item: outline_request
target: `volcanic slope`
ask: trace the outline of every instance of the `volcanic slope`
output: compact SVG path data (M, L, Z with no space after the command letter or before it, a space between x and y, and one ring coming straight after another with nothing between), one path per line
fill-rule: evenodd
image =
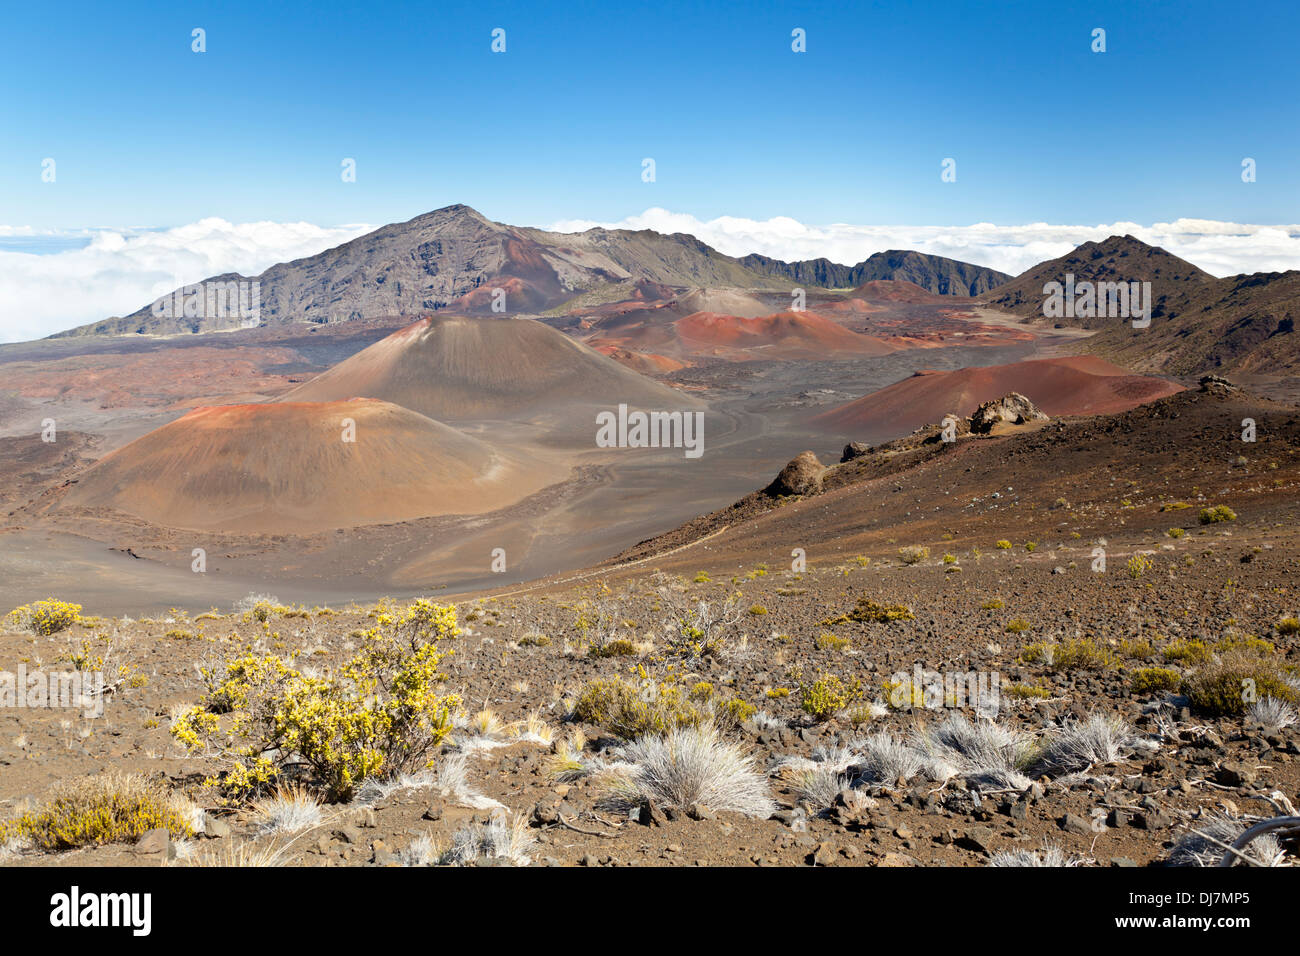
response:
M1014 391L1024 394L1051 417L1113 413L1181 391L1181 386L1159 378L1129 374L1126 370L1094 356L1039 359L1002 365L943 371L924 370L868 395L812 416L809 423L820 430L842 434L857 440L874 441L897 437L923 425L940 421L947 414L969 415L982 402L994 400Z
M1074 275L1076 282L1150 282L1154 316L1165 301L1216 281L1209 273L1161 248L1151 246L1131 236L1112 236L1102 242L1086 242L1062 257L1038 264L1005 284L994 288L980 299L983 303L1028 318L1042 318L1045 298L1043 287L1050 282L1064 283L1068 275ZM1095 329L1110 328L1117 324L1116 317L1098 316L1077 316L1061 320L1076 326Z
M230 532L306 532L404 520L432 515L485 513L515 502L557 477L554 470L532 460L526 468L476 439L405 408L370 398L326 403L282 403L201 407L105 456L80 475L57 508L122 511L165 527ZM354 425L354 441L345 440L349 420Z
M703 407L698 400L652 380L539 322L525 319L434 317L416 323L374 344L283 396L285 401L335 401L358 396L382 399L439 420L507 420L571 418L573 410L592 406L609 407L624 403L634 408L673 410Z
M1213 386L1187 390L1120 413L1017 426L996 437L963 436L949 445L938 440L938 428L881 446L866 455L823 470L820 494L797 498L773 498L762 490L626 551L611 561L613 565L635 560L666 571L731 568L762 562L786 563L792 542L806 550L807 561L846 559L856 554L896 559L900 543L954 551L973 548L992 552L995 541L1037 542L1050 569L1053 551L1068 551L1087 568L1095 540L1166 542L1171 525L1196 535L1200 510L1224 504L1238 516L1225 526L1229 534L1244 535L1295 525L1300 484L1300 409L1231 388ZM1247 417L1257 422L1257 443L1241 442L1241 421ZM1211 525L1206 540L1229 541Z

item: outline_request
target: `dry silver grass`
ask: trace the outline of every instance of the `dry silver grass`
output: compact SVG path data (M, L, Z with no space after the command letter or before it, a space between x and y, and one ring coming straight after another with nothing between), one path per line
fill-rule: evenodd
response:
M279 599L273 595L254 593L250 592L234 604L234 611L238 613L246 613L252 611L259 605L267 605L275 607L281 606Z
M1120 717L1094 714L1082 721L1071 720L1050 734L1043 749L1035 770L1053 776L1082 771L1095 765L1113 763L1144 744L1144 738Z
M1250 722L1259 724L1266 728L1276 730L1294 725L1297 720L1297 714L1295 708L1288 702L1272 697L1266 697L1251 704L1247 706L1247 718Z
M999 852L992 855L986 865L990 867L1070 867L1079 865L1080 861L1067 857L1059 847L1049 845L1038 851L1019 849Z
M581 729L575 727L568 736L554 741L552 745L552 752L546 760L546 772L558 781L568 783L594 775L603 769L605 763L597 757L589 756L585 753L586 739Z
M482 794L468 783L468 756L463 753L455 753L447 756L435 772L432 785L444 797L452 800L460 805L474 809L494 809L502 806L499 802Z
M554 729L544 721L538 713L534 712L524 719L510 724L506 729L508 734L518 741L538 744L544 746L551 746L555 736Z
M412 774L404 774L382 779L369 778L358 788L355 799L357 803L364 806L373 804L403 790L429 789L458 805L474 809L494 809L503 806L499 802L482 794L468 783L469 757L465 752L450 753L435 769L428 769Z
M606 802L621 809L648 801L685 810L696 803L718 811L735 812L758 818L767 818L776 808L766 781L754 768L754 760L736 744L724 740L710 723L696 727L677 728L662 735L639 738L622 749L622 756L631 766L610 775Z
M754 733L760 733L778 731L787 725L784 720L760 709L743 724L746 729Z
M909 781L926 769L926 759L923 754L886 732L881 731L855 742L852 749L858 752L860 756L854 766L857 773L868 783L890 786L900 780Z
M434 865L440 861L444 853L437 845L430 835L425 834L415 838L407 847L399 851L397 855L400 866L407 867L426 867Z
M279 846L273 843L263 846L251 842L233 843L222 841L222 845L216 847L207 846L178 861L181 865L195 867L241 868L250 867L278 867L288 865L290 843Z
M296 833L320 825L324 818L321 801L315 794L300 786L288 786L280 789L272 795L254 802L252 808L255 815L258 832L262 834Z
M1225 815L1217 815L1198 821L1179 839L1170 853L1168 861L1171 866L1198 867L1217 867L1233 842L1244 833L1250 823ZM1285 855L1281 845L1274 835L1266 833L1253 839L1241 852L1246 860L1239 859L1235 865L1252 865L1272 867L1285 865Z
M462 752L468 753L488 751L509 745L509 741L502 739L507 727L491 708L486 708L471 716L464 713L457 714L453 719L453 727L465 733L457 733L451 742Z
M516 817L511 823L506 820L505 812L495 814L488 823L473 823L461 828L453 835L451 847L438 858L440 863L450 865L466 865L485 858L508 860L512 865L527 866L531 862L528 854L536 842L524 817Z
M830 807L841 791L848 790L851 786L851 777L828 763L796 773L792 782L799 801L819 810Z
M914 735L915 747L928 757L927 770L932 778L941 781L958 774L984 786L1018 790L1029 788L1030 780L1022 771L1034 754L1034 741L1029 735L987 720L979 720L973 723L961 714L953 714L933 729L920 728Z

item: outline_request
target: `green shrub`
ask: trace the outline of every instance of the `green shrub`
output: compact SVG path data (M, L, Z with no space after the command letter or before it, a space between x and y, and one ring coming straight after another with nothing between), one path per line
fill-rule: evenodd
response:
M1145 638L1130 639L1122 639L1118 642L1117 651L1122 657L1138 660L1150 660L1155 656L1156 650L1151 641Z
M12 610L7 617L9 625L17 629L26 630L41 636L48 636L65 629L81 620L81 605L50 598L17 607Z
M603 644L597 644L593 643L588 646L587 652L588 656L596 658L604 658L624 656L632 656L635 652L635 647L631 640L624 638L617 638L608 641Z
M1133 671L1131 679L1134 692L1141 694L1149 694L1175 690L1181 685L1182 677L1178 672L1171 669L1156 667L1143 667Z
M1218 661L1206 665L1182 681L1182 692L1188 696L1194 711L1210 717L1239 717L1244 715L1249 702L1269 697L1294 703L1298 700L1296 690L1285 680L1285 675L1275 662L1250 653L1230 652Z
M900 549L898 553L901 561L906 565L914 565L927 558L930 552L928 547L920 546L909 546Z
M1221 653L1236 651L1244 651L1264 656L1273 655L1277 650L1271 642L1253 635L1227 634L1215 641L1214 647L1216 652Z
M0 846L12 840L29 841L43 850L57 850L134 841L149 830L164 828L177 840L194 836L192 822L194 809L186 800L137 775L104 774L60 784L46 804L0 825Z
M820 649L838 651L843 650L849 646L851 642L846 638L828 632L820 634L816 640L816 646Z
M1215 523L1235 521L1237 516L1233 510L1225 505L1219 505L1207 508L1201 510L1199 516L1200 523L1204 525Z
M444 676L437 668L445 655L434 642L454 639L458 633L455 608L420 599L399 615L384 609L375 615L375 625L364 633L362 648L335 675L307 676L272 655L259 658L251 653L227 662L222 669L202 669L209 690L201 703L177 715L170 733L189 750L213 752L229 764L223 775L207 780L232 800L242 801L270 790L283 775L304 772L334 800L348 800L361 781L421 770L431 764L433 753L452 729L452 712L461 704L459 696L438 694Z
M868 598L864 597L859 599L853 612L848 615L850 619L860 622L887 623L899 620L914 620L914 615L910 607L902 604L882 604Z
M631 739L652 733L657 734L676 727L697 726L706 719L707 714L678 684L670 682L656 682L646 678L640 687L619 676L594 680L585 685L572 712L576 719L593 724L624 739Z
M1116 656L1109 647L1089 638L1065 640L1057 646L1054 653L1053 668L1058 669L1070 669L1095 670L1115 666Z
M815 682L807 683L800 681L799 686L801 706L804 711L818 720L826 720L847 707L851 702L860 698L862 693L860 681L856 680L847 684L835 674L821 674Z
M1186 666L1192 666L1204 663L1210 660L1212 656L1212 652L1206 643L1200 640L1178 640L1163 648L1162 655L1165 661L1170 662L1180 663Z

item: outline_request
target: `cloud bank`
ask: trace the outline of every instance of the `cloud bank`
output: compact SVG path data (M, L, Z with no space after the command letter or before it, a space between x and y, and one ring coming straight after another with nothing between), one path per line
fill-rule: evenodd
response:
M277 262L313 255L373 230L368 224L324 227L306 223L261 222L237 224L211 217L192 224L164 230L85 230L78 233L43 233L24 227L0 226L0 342L25 341L115 315L126 315L177 287L230 271L254 276ZM31 250L54 250L37 254Z
M277 262L313 255L373 230L369 225L319 226L308 223L261 222L237 224L214 218L165 230L85 230L73 233L45 233L25 227L0 225L0 342L32 339L114 315L125 315L179 286L230 271L254 276ZM704 221L690 215L654 208L618 222L564 220L545 227L569 233L597 226L689 233L727 254L741 256L755 252L786 260L822 258L853 265L875 252L891 249L910 249L980 264L1014 275L1042 261L1060 256L1083 242L1125 233L1162 247L1217 276L1300 268L1300 226L1243 224L1193 219L1147 225L1127 222L1093 225L1034 224L1005 226L983 223L953 227L917 226L808 225L784 216L765 220L725 217Z

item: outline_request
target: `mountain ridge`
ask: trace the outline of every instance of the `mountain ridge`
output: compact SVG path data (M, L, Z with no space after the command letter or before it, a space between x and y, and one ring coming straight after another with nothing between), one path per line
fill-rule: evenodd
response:
M594 228L578 233L561 233L494 222L465 204L453 204L378 229L315 255L275 264L254 277L225 272L184 289L258 282L258 324L330 324L379 315L419 317L434 312L499 313L533 315L556 309L582 296L612 301L635 294L639 284L652 283L679 289L741 287L786 291L806 281L811 269L760 256L731 258L690 234ZM194 298L188 303L173 293L131 312L53 334L51 338L103 335L168 335L222 331L247 327L248 318ZM940 286L962 296L1006 276L977 266L912 252L879 253L855 267L816 267L829 283L848 279L905 278L934 292ZM897 263L897 276L889 272L891 260Z

